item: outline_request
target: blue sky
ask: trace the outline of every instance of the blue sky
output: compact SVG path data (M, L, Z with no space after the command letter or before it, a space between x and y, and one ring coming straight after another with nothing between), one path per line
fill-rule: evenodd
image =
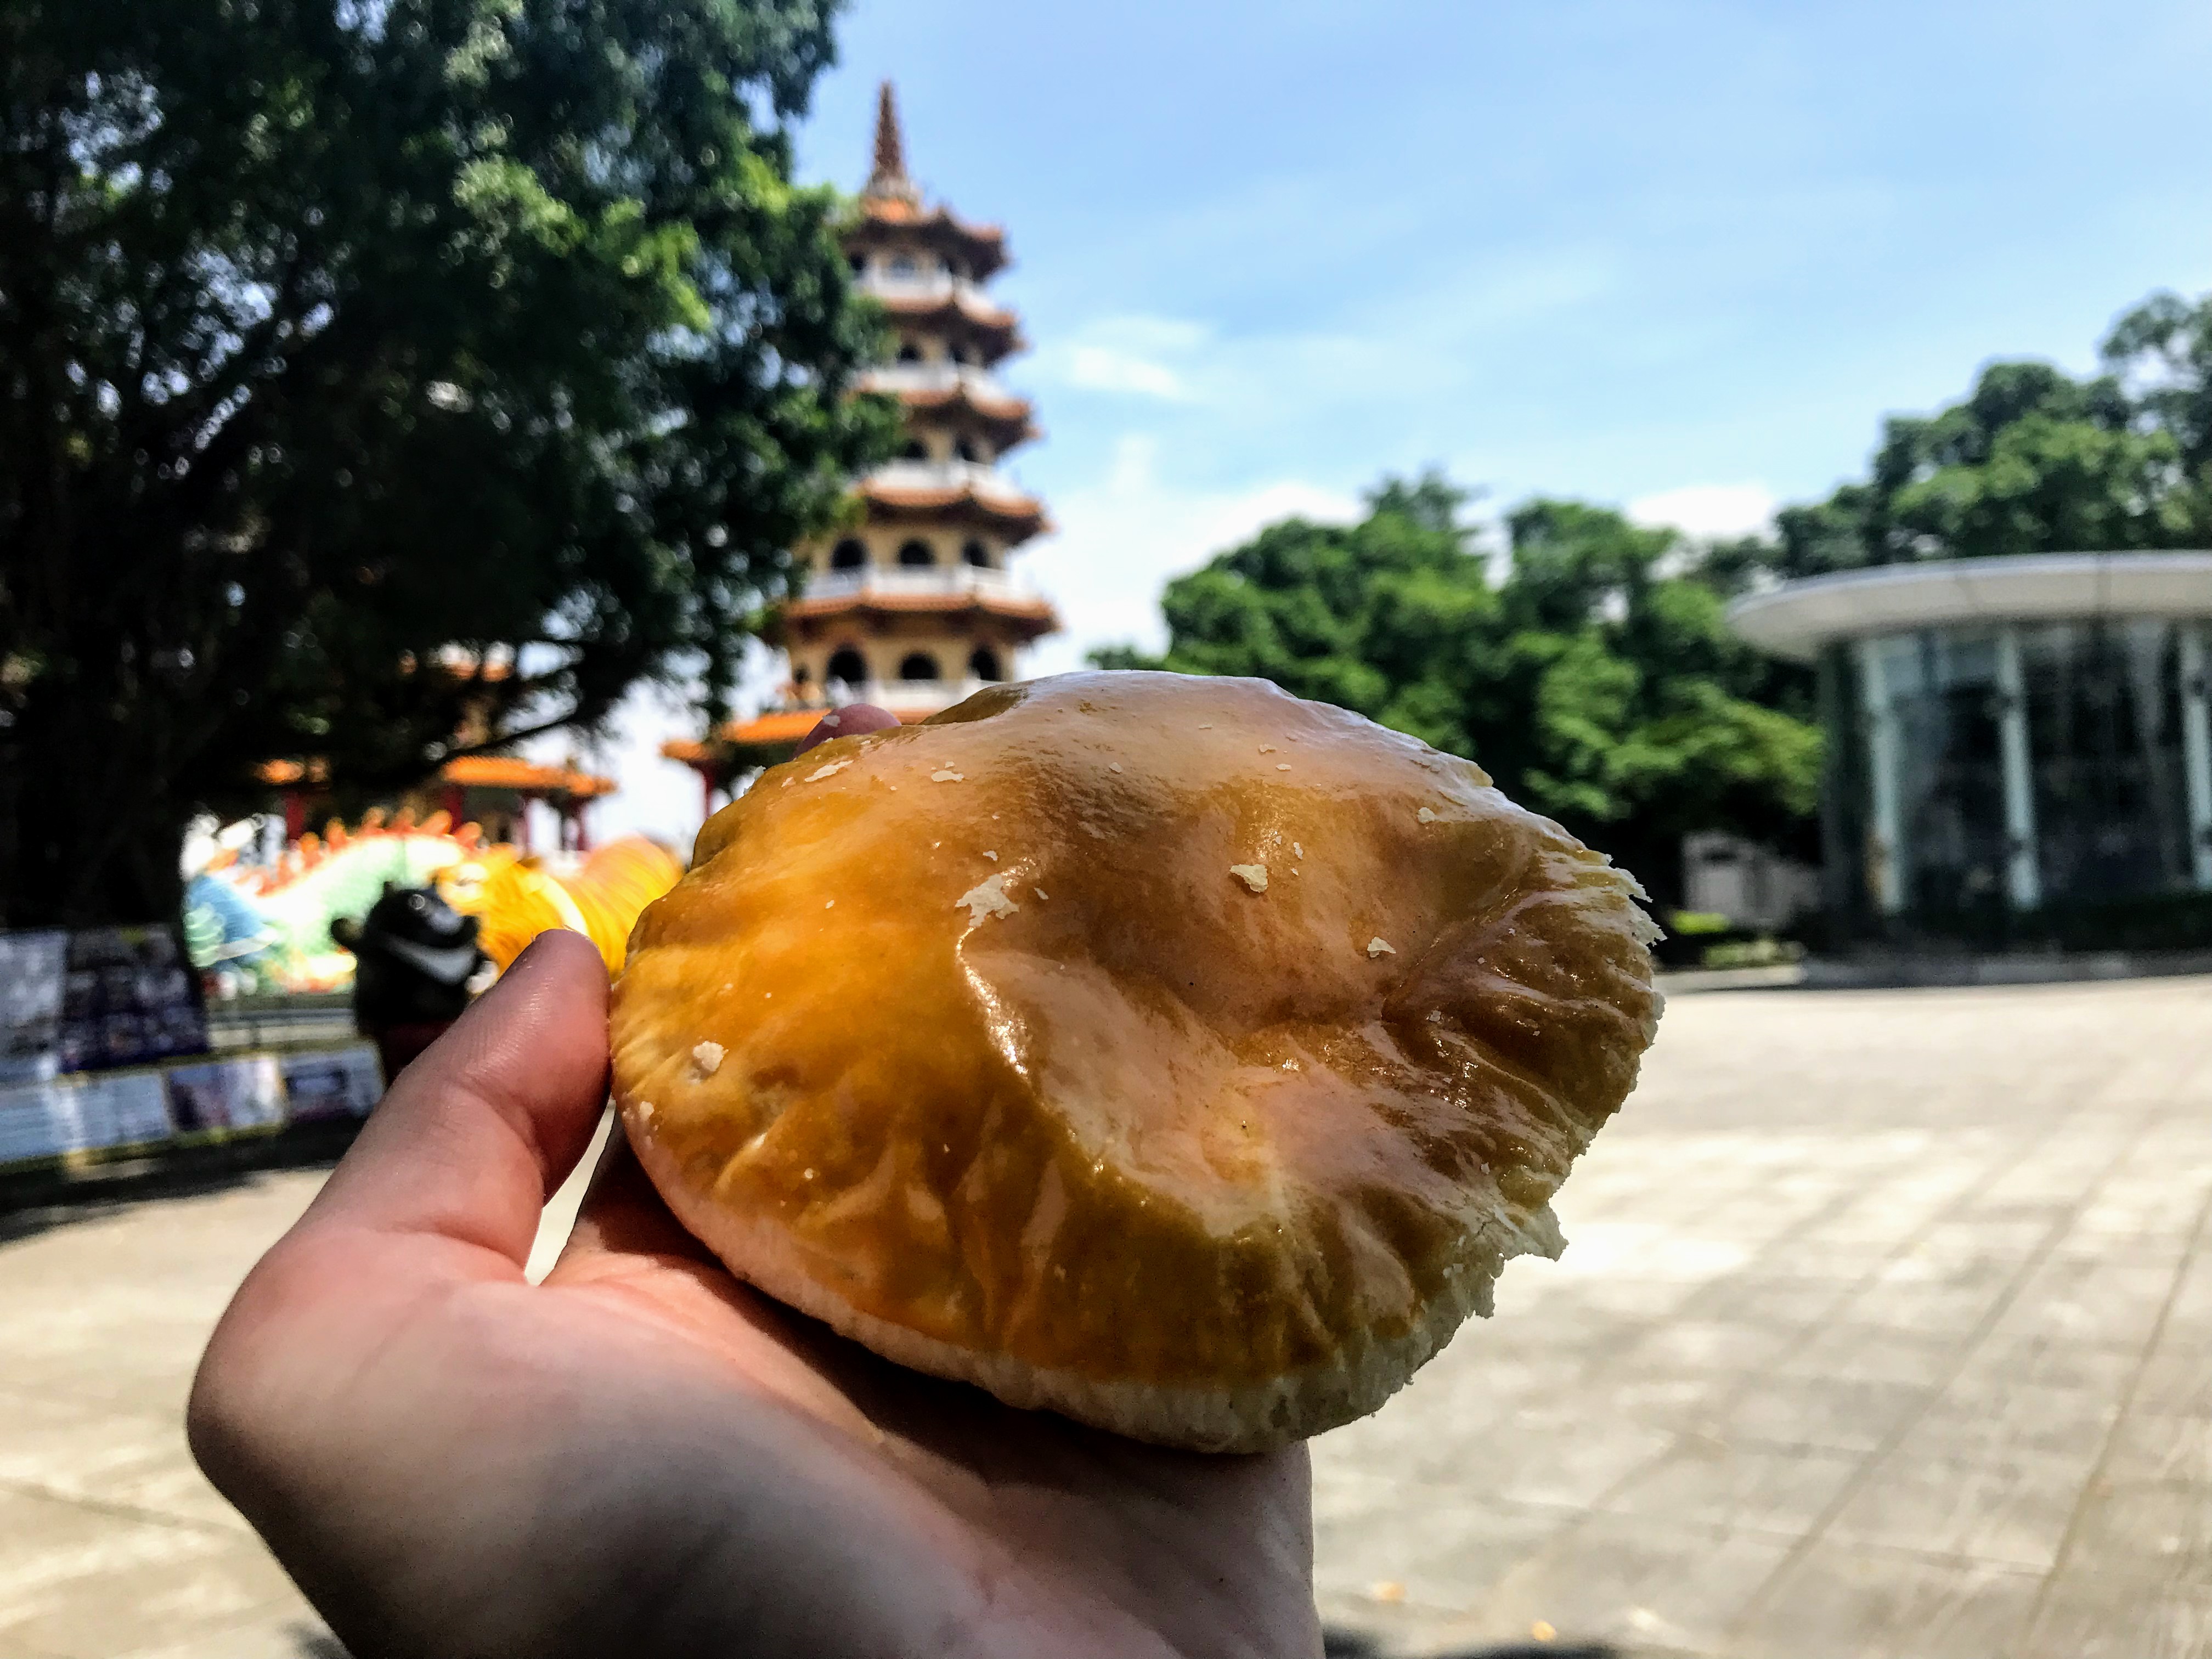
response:
M1438 463L1502 506L1538 492L1577 495L1715 532L1756 521L1772 502L1814 496L1862 468L1885 412L1929 408L1959 394L1990 357L2038 355L2085 369L2111 318L2148 290L2212 289L2212 168L2206 166L2212 11L2199 0L1801 4L1604 0L1119 1L1105 7L967 0L860 0L801 137L802 173L854 189L864 176L876 82L896 80L915 176L959 212L1004 224L1017 262L994 290L1023 313L1036 350L1003 372L1037 403L1046 440L1013 458L1015 475L1048 500L1061 531L1024 561L1072 626L1035 655L1033 672L1073 666L1100 639L1156 639L1159 582L1284 513L1343 514L1380 473ZM674 716L639 711L616 760L630 798L600 808L601 822L687 831L698 809L647 751Z

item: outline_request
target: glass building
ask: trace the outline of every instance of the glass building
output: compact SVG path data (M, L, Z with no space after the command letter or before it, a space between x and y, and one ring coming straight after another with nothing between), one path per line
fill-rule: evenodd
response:
M1829 756L1824 800L1824 889L1831 910L1888 932L1918 925L1948 932L1978 917L2212 889L2212 725L2208 725L2208 671L2212 671L2212 553L2178 552L2033 556L1887 566L1787 583L1737 601L1729 616L1739 633L1763 650L1819 665Z

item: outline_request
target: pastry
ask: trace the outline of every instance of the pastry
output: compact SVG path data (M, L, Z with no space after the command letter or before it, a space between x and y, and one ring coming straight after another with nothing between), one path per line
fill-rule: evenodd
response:
M1474 763L1261 681L1110 672L993 688L921 725L836 739L769 772L703 828L690 872L640 918L611 1016L617 1098L636 1154L676 1215L738 1276L896 1362L1145 1440L1212 1451L1255 1451L1373 1411L1490 1298L1507 1259L1562 1248L1548 1199L1630 1088L1659 1012L1647 946L1656 934L1632 878L1547 820L1510 803Z

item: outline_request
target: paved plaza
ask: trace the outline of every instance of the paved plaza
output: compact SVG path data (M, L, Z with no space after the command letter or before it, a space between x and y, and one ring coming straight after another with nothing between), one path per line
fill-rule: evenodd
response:
M1587 1652L1790 1659L2164 1659L2212 1655L2212 1280L2203 1224L2212 1188L2212 980L2093 986L1903 993L1719 992L1676 997L1639 1091L1561 1194L1567 1256L1509 1267L1495 1320L1471 1328L1382 1413L1316 1443L1319 1592L1334 1653ZM196 1352L236 1279L311 1196L319 1175L297 1171L127 1206L0 1218L0 1659L336 1659L337 1650L251 1535L195 1474L178 1418Z

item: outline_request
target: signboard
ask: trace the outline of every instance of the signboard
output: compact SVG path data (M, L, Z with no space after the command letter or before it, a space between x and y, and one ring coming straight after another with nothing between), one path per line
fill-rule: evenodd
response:
M0 1085L44 1081L59 1072L60 1025L64 999L67 934L58 930L0 933Z
M344 1048L289 1053L280 1057L289 1118L295 1122L366 1117L381 1095L384 1086L375 1050L366 1044Z
M77 929L69 932L58 1050L61 1072L100 1070L207 1052L209 1038L198 978L171 927L149 926Z
M258 1054L172 1068L167 1073L169 1116L179 1136L228 1130L268 1127L281 1124L284 1116L283 1085L277 1060L273 1054Z

